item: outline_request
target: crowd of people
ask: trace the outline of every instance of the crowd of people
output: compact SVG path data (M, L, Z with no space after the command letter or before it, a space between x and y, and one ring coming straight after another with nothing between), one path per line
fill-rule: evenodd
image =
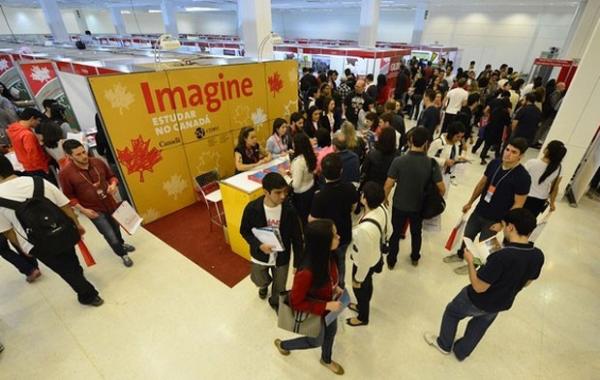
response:
M269 173L262 179L263 196L245 205L240 232L251 248L251 279L258 289L258 296L279 312L283 302L295 311L321 317L343 310L341 297L350 287L357 301L346 306L357 314L345 321L352 328L370 324L370 304L373 293L373 277L387 268L392 271L398 264L399 244L410 228L410 265L420 265L423 223L440 217L450 188L474 153L483 145L480 164L488 166L461 212L468 214L464 236L481 241L503 231L504 248L490 256L482 266L462 244L458 251L444 258L445 263L462 263L454 272L469 276L469 284L447 305L438 334L424 333L425 341L446 355L453 352L460 361L469 356L499 312L509 310L518 292L539 276L545 258L528 238L536 226L536 217L548 207L554 212L565 148L559 140L546 143L542 158L521 163L526 150L543 142L565 92L565 83L543 83L539 77L527 86L506 64L495 70L488 66L476 76L474 68L454 70L451 63L438 65L413 59L401 69L391 92L385 75L358 77L348 68L341 79L334 70L316 75L306 68L299 84L299 112L274 120L272 134L262 148L252 126L241 129L234 152L236 173L253 170L277 157L290 157L289 173ZM103 301L95 287L86 279L74 249L84 231L76 213L88 217L126 267L134 265L128 254L136 249L125 242L112 215L117 206L119 180L113 170L115 162L108 149L106 160L90 156L82 141L67 138L72 131L58 102L44 101L44 113L30 107L18 111L2 85L0 101L0 138L5 154L10 146L24 170L17 172L4 153L0 157L0 255L25 276L29 284L41 276L38 259L70 285L83 305L101 306ZM338 322L325 323L323 318L319 335L274 341L277 349L284 356L295 350L322 347L321 363L336 374L344 374L344 368L331 358ZM281 250L260 241L252 230L269 227L281 239ZM468 316L472 318L463 337L455 341L457 323ZM293 269L293 285L286 297L285 292L290 263ZM430 216L433 201L442 210ZM416 127L407 129L408 119L416 119ZM488 163L490 149L496 157ZM98 142L102 145L101 127Z
M332 358L337 321L325 322L325 315L338 312L346 306L357 315L346 320L347 325L356 327L370 324L370 304L373 293L373 276L387 268L392 271L399 263L399 246L410 228L410 263L417 268L421 257L423 223L440 223L448 192L481 146L480 163L487 166L467 203L460 208L466 219L464 236L474 241L482 241L498 235L504 246L481 263L462 243L456 251L443 258L443 262L462 264L454 269L455 274L468 275L469 283L448 305L443 315L439 333L424 333L425 342L445 354L453 353L460 362L470 355L498 314L511 308L517 293L539 276L544 262L543 253L528 239L538 224L536 218L547 208L554 211L566 148L559 140L547 143L541 158L523 162L524 153L544 140L549 118L554 117L564 93L564 83L542 85L540 78L527 85L506 64L494 71L489 65L476 76L473 62L468 70L453 69L451 64L440 66L414 59L406 66L402 66L393 91L386 90L386 75L358 77L348 69L340 82L336 71L316 74L306 68L300 82L300 112L292 114L290 120L277 119L264 151L251 128L242 130L235 152L237 170L254 169L272 157L289 156L291 163L289 173L267 173L263 180L264 195L248 204L243 213L240 232L250 246L252 280L258 288L258 295L279 313L288 306L298 314L297 323L308 315L321 317L320 334L273 342L280 354L288 356L294 350L322 347L321 364L338 375L344 373L343 367ZM258 239L253 232L257 227L278 231L282 244L281 250ZM463 337L456 340L457 324L466 317L471 318ZM342 305L343 294L351 288L357 302ZM286 292L287 272L293 273L292 288ZM409 119L417 120L414 128L405 127ZM441 206L441 211L432 214L431 210ZM495 157L488 162L490 150ZM346 271L348 261L353 267Z

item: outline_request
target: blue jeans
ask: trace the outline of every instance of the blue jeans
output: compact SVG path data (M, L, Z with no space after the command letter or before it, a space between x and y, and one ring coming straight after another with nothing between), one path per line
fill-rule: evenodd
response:
M320 335L314 338L310 337L301 337L284 341L281 343L281 347L286 350L295 350L310 349L318 347L322 347L322 353L321 357L324 362L328 364L331 363L332 351L334 340L337 330L337 320L335 320L328 326L323 323Z
M123 256L127 254L127 253L123 247L124 241L121 234L119 224L113 219L111 215L98 212L98 217L91 220L97 229L104 237L115 253L119 256Z
M492 313L484 311L478 308L473 304L468 296L466 286L447 306L444 313L437 342L442 349L449 352L453 350L456 357L461 361L468 357L475 348L489 327L495 319L498 313L496 312ZM458 322L467 317L472 317L468 323L464 336L454 342Z
M33 257L29 257L20 254L14 251L9 247L7 239L4 235L0 234L0 256L2 257L18 269L23 275L28 276L36 269L38 269L38 265L37 260Z
M348 244L340 244L336 252L338 268L339 284L340 288L345 289L345 278L346 256L346 252L349 246L349 242Z

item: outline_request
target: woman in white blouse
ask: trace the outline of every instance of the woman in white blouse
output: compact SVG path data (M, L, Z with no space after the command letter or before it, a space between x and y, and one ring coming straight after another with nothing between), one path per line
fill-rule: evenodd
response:
M526 162L524 166L529 173L531 178L531 185L529 194L523 207L531 211L536 217L544 211L549 204L550 210L554 211L556 207L555 202L558 192L558 187L560 183L561 162L566 154L567 150L563 143L557 140L553 140L545 148L543 158L532 159Z
M293 198L293 202L304 226L306 224L310 210L315 190L314 172L315 172L317 160L311 143L307 135L303 133L299 133L294 136L293 145L294 152L290 169L292 178Z
M274 119L273 127L273 131L271 135L266 142L266 150L271 153L272 157L277 157L287 155L290 149L291 145L291 141L289 141L290 136L287 132L288 128L288 125L285 119L281 118Z

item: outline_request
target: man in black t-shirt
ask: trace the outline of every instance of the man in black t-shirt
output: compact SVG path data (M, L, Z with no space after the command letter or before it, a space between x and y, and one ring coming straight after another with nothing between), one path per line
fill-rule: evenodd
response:
M351 214L359 200L359 195L352 183L344 182L341 180L343 163L339 153L329 153L323 160L321 164L322 173L325 178L326 182L322 190L316 193L314 197L310 214L308 220L309 222L318 219L330 219L335 223L340 239L340 245L336 252L338 261L340 287L344 289L345 283L345 253L352 239L352 223Z
M489 256L485 265L476 271L473 261L473 256L471 252L465 250L465 258L468 264L468 269L470 284L461 291L447 306L444 313L439 334L425 333L424 337L427 343L437 349L444 354L448 354L452 351L460 362L470 355L500 312L510 309L518 293L526 286L539 277L544 261L544 256L541 250L535 247L529 241L529 237L536 226L536 219L531 212L522 208L512 210L503 217L504 238L509 241L504 247ZM455 341L458 322L466 317L472 317L468 324L463 337Z
M434 102L436 97L436 92L432 90L427 90L423 99L424 105L423 110L416 125L424 127L429 131L431 140L434 138L435 132L441 121L440 112L439 108L435 106Z
M361 79L355 82L354 91L346 97L344 101L345 115L347 120L354 124L356 128L358 120L358 115L363 106L370 98L366 93L366 86L364 80Z
M527 141L521 138L515 138L510 141L503 153L502 160L494 160L489 163L483 176L477 184L469 201L463 208L463 213L468 213L476 199L480 198L476 208L469 218L465 227L464 236L474 241L478 233L480 242L494 236L497 224L510 209L523 207L531 185L531 178L527 171L519 162L527 149ZM465 247L464 242L457 253L444 258L443 261L447 263L462 262ZM467 266L461 266L454 271L458 274L468 274Z
M536 96L534 93L528 93L525 98L525 105L518 110L515 115L512 122L512 137L520 137L525 138L531 147L535 142L535 137L542 118L541 111L535 106Z

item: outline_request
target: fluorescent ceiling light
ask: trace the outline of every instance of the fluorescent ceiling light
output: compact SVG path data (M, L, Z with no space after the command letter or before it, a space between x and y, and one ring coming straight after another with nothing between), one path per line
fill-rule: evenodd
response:
M208 11L214 11L219 10L215 8L205 7L187 7L186 6L185 11L189 12Z
M150 9L149 8L148 13L161 13L161 10L157 9Z
M131 14L131 11L127 10L121 10L120 13L123 14Z

